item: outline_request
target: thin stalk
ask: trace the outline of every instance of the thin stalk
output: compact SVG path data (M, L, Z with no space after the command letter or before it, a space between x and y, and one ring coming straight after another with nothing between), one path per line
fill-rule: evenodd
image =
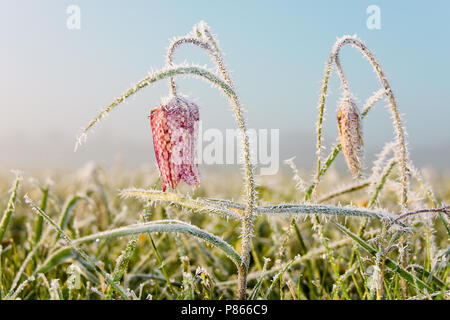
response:
M392 159L386 167L386 168L379 182L376 187L374 192L368 204L368 208L371 209L373 208L378 198L380 193L386 182L388 177L397 163L396 159Z
M126 91L105 108L93 119L87 125L81 132L76 142L75 149L86 141L88 131L113 110L117 106L131 96L147 86L161 80L172 77L182 75L191 75L196 76L208 81L222 90L232 101L236 95L233 89L229 85L205 68L194 66L171 66L152 73L137 83L131 88Z
M250 262L251 248L253 233L254 208L256 204L256 199L254 175L254 169L251 160L250 149L245 120L242 114L242 109L237 95L235 94L231 99L236 119L241 135L242 148L244 157L244 182L246 190L246 207L243 218L241 233L242 243L241 252L242 262L244 266L244 270L240 270L238 273L239 282L238 287L238 299L246 299L247 277ZM205 22L200 24L206 36L212 44L217 53L213 58L226 83L234 90L234 86L227 70L223 62L223 58L216 39L210 32Z
M439 204L437 200L431 187L424 180L420 174L412 164L410 163L408 167L408 170L421 186L430 202L433 204L434 208L438 208ZM444 216L440 213L439 212L439 216L446 230L448 235L450 236L450 227L448 222L446 221Z
M370 186L370 182L368 181L365 181L349 186L337 191L330 194L326 195L316 201L319 203L327 201L336 197L342 196L342 195L360 190Z
M394 261L386 257L385 258L385 265L394 272L396 272L400 277L416 287L421 290L426 290L431 293L432 288L427 284L405 269ZM353 233L343 226L336 222L332 221L340 230L346 234L357 243L365 250L373 256L375 257L378 251L368 243Z
M125 299L128 300L130 299L125 290L121 286L114 282L112 278L95 263L83 249L79 248L69 236L62 230L59 227L47 214L38 207L25 195L25 200L37 214L41 215L61 236L69 245L71 247L87 262L93 267L95 271L99 273L108 283L115 290Z
M311 219L313 223L313 229L317 231L318 231L319 234L321 239L322 245L325 247L328 258L333 271L335 275L337 284L341 287L343 293L346 299L349 300L350 298L348 295L347 289L344 283L341 279L340 273L328 244L328 240L325 235L324 233L323 226L316 215Z
M114 282L119 283L123 276L128 266L130 260L135 250L138 238L138 235L133 235L127 245L125 249L122 253L117 260L115 268L112 277ZM109 286L107 290L106 299L109 300L111 299L113 292L112 288Z
M326 249L322 247L316 248L309 251L303 255L299 255L292 259L294 261L290 266L298 265L326 254ZM291 263L290 261L282 265L278 265L264 272L254 272L249 274L249 279L257 279L261 277L270 275L276 273L286 267L286 266ZM334 250L350 244L351 244L353 240L349 238L345 238L329 244L330 250ZM237 282L237 280L232 280L219 283L218 286L222 286L235 285ZM372 237L376 235L380 230L372 230L366 233L365 236Z
M172 285L167 272L164 266L164 263L155 244L153 239L149 233L149 238L151 245L156 257L158 262L161 269L161 271L165 279L169 289L171 292L171 293L175 295L176 293Z
M392 171L396 163L397 163L395 159L392 159L386 166L380 179L376 185L372 196L367 206L368 209L372 209L374 206L378 198L380 193L384 186L386 182L388 177ZM360 237L363 235L368 224L368 219L363 219L357 235ZM352 252L350 256L349 265L352 265L356 256L357 246L356 244L352 247Z
M83 196L81 196L75 195L67 201L65 205L64 204L64 209L62 210L59 222L59 226L61 230L65 229L69 222L71 213L74 208L76 204L79 200L87 200L87 198ZM55 241L54 243L55 245L60 238L60 236L58 233L55 238Z
M319 101L318 108L317 134L316 152L317 158L317 173L314 181L314 185L318 183L320 178L321 164L322 142L322 132L323 122L325 111L325 104L327 93L329 80L332 69L334 59L334 55L333 50L328 59L325 67L324 76L322 83ZM311 188L311 192L305 196L305 198L309 198L313 190Z
M37 244L41 238L43 225L43 217L37 214L37 218L35 228L35 232L34 243ZM41 201L40 208L42 211L46 211L47 206L47 202L49 190L49 186L46 186L42 191L43 193Z
M76 147L83 142L86 138L87 131L112 110L116 106L135 93L147 85L166 78L172 78L177 75L186 74L195 75L207 80L223 90L230 100L240 132L244 161L244 180L246 200L246 208L243 216L241 232L242 244L241 254L243 266L239 269L239 276L238 295L239 299L245 299L247 283L246 276L249 267L251 248L251 239L253 235L253 225L254 215L253 213L256 201L253 163L252 165L251 160L249 140L246 126L238 96L235 92L231 81L225 68L222 68L226 75L223 81L205 69L197 67L182 67L168 66L167 68L152 74L139 82L132 88L128 90L107 107L83 129L76 145ZM221 58L221 54L217 53L217 57Z
M216 56L215 53L210 46L206 43L198 39L190 37L183 37L177 39L170 44L167 54L166 59L167 66L173 66L173 58L174 52L180 45L189 43L199 47L208 53L214 60ZM169 77L169 85L171 94L174 96L177 94L176 89L175 80L174 82L174 77Z
M15 203L17 198L17 194L19 187L21 178L19 174L16 174L16 178L13 184L13 186L11 190L11 195L1 221L0 224L0 244L1 244L5 233L12 215L14 213L15 207Z

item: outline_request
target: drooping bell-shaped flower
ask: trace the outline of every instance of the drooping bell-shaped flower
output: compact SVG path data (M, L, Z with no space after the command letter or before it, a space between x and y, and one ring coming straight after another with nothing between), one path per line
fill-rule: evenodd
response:
M354 177L360 177L363 165L364 145L362 137L362 133L361 120L358 108L347 94L341 101L337 113L337 117L339 136L341 147L349 169Z
M200 180L198 165L196 161L196 148L198 136L199 114L199 110L197 105L177 96L173 96L167 103L164 103L151 111L150 116L150 120L153 137L154 150L161 175L163 185L161 189L166 190L167 185L175 189L181 179L189 185L198 185Z

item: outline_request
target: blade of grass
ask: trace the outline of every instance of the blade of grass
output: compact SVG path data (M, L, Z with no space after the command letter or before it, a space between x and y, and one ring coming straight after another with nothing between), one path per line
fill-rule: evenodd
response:
M396 273L415 287L417 287L421 290L428 290L429 293L433 291L431 287L403 268L398 264L394 261L386 257L385 262L386 266ZM364 240L337 222L333 221L331 222L340 230L352 239L357 243L370 254L375 257L377 253L376 249Z
M126 226L93 234L83 237L71 240L72 244L76 246L93 241L118 237L143 233L154 233L163 232L188 234L201 239L223 251L237 266L242 262L240 256L233 247L218 237L194 226L178 220L160 220ZM68 250L70 246L62 248L55 252L46 260L47 262L38 270L49 270L54 267L53 262L60 262L65 260L70 257Z
M75 251L87 262L89 263L94 270L98 273L110 284L112 288L120 294L123 299L129 300L128 294L121 286L114 282L112 278L95 263L84 250L79 247L64 231L60 229L58 225L43 211L37 206L33 202L26 194L25 196L25 201L30 205L34 212L38 214L50 224L61 236L69 245Z
M224 206L219 205L215 205L211 202L205 201L202 199L192 199L175 193L169 192L163 192L159 190L129 189L125 189L120 192L121 196L126 198L133 197L148 201L148 200L155 201L160 201L167 202L201 213L207 213L209 214L214 213L226 218L240 219L243 217L235 211L233 211Z
M35 226L35 231L34 244L38 243L42 235L43 223L43 217L37 214L37 218ZM47 203L49 190L49 186L46 186L42 191L43 193L40 206L40 210L45 212L47 207Z
M15 204L17 197L17 193L19 188L21 177L17 172L16 174L16 178L13 184L13 186L11 190L11 195L8 202L7 206L1 220L0 225L0 244L1 244L5 233L12 215L14 213L15 209Z
M65 229L69 221L71 213L78 201L83 200L87 200L86 196L75 195L67 201L61 214L59 222L59 227L62 231L63 230ZM55 240L55 244L60 238L60 235L57 233Z

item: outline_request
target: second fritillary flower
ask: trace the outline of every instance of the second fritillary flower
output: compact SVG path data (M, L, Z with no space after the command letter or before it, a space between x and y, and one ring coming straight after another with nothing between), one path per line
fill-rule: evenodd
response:
M338 109L337 114L338 129L340 142L347 165L354 177L360 177L363 164L364 146L362 135L361 120L358 108L354 102L351 99L347 93L342 100Z

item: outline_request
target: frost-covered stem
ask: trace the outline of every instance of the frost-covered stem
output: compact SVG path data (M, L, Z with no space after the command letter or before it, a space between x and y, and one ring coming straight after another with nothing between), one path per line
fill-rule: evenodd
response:
M334 57L339 76L344 87L344 90L347 84L340 62L339 55L340 50L346 45L350 45L360 50L362 53L368 60L373 67L384 90L384 92L389 101L391 112L393 119L394 128L396 132L397 144L398 149L397 154L398 161L400 165L402 192L401 199L401 204L403 211L407 211L407 193L408 187L407 164L407 149L405 139L405 134L393 92L387 79L380 65L372 53L361 40L357 39L356 37L344 36L335 43L333 52L335 51Z
M255 212L258 214L262 214L270 216L278 215L279 216L290 216L294 217L301 214L306 215L311 215L327 217L337 216L364 217L375 219L384 219L391 221L396 217L388 213L378 210L379 211L374 211L363 208L333 206L329 205L315 205L293 204L282 204L278 205L259 207L255 208Z
M322 148L322 132L325 109L325 104L329 80L334 59L334 52L332 50L325 67L318 107L317 136L317 143L316 147L317 163L316 174L315 179L312 184L307 190L305 194L305 201L309 201L320 179L322 168L321 158ZM321 230L322 227L317 217L313 217L312 221L315 228L319 233L322 243L326 249L327 254L338 282L345 293L347 291L342 286L339 275L336 271L333 257L328 247L328 242ZM339 148L335 155L331 162L327 159L328 167L339 152ZM295 224L295 220L291 219L291 226Z
M409 172L417 181L418 182L425 193L427 197L432 203L434 207L434 208L438 208L439 204L437 200L431 187L424 180L412 163L410 163L408 167ZM450 237L450 229L449 225L444 216L440 213L439 212L439 216L443 224L447 231L447 233Z
M243 116L239 100L236 94L232 98L233 108L235 113L235 117L240 130L244 160L244 180L246 191L246 206L242 223L241 238L242 236L242 246L241 255L244 268L243 272L238 273L239 278L238 291L238 295L239 299L246 299L247 275L249 267L251 248L251 240L253 236L253 231L254 209L256 205L256 198L254 174L254 169L251 160L249 138L247 132L245 120ZM227 73L225 67L222 72L222 73L227 84L234 90L233 84ZM218 63L219 68L224 64ZM221 59L218 60L220 63Z
M183 37L177 39L171 43L168 49L166 59L166 63L168 67L173 67L173 60L174 52L180 45L189 43L195 45L204 50L208 53L213 60L215 60L216 55L210 46L206 43L198 39L190 37ZM169 84L171 93L174 97L176 94L176 87L175 82L173 77L169 77Z
M251 240L253 233L253 225L255 201L255 187L253 166L251 162L249 139L247 133L246 125L238 97L231 86L204 68L192 66L174 66L163 69L152 74L137 83L133 88L129 89L98 114L99 115L90 122L87 127L83 129L81 135L77 141L77 145L81 144L85 140L87 132L91 128L111 111L115 107L129 97L148 85L160 80L179 75L185 75L187 74L197 76L210 82L222 90L228 97L233 108L240 133L244 159L244 181L247 201L242 224L242 248L241 252L242 258L242 262L245 272L240 272L239 292L238 297L245 300L246 282L246 272L247 274L250 258Z
M235 95L234 90L226 83L208 70L207 69L195 66L175 66L171 67L165 68L153 73L141 80L131 88L126 91L105 108L92 120L89 123L86 127L82 129L81 133L77 140L75 149L86 141L87 132L106 116L118 105L137 92L141 89L160 80L179 75L191 75L196 76L208 81L217 87L224 91L224 92L229 98Z
M17 173L15 181L12 188L11 195L8 202L7 206L0 223L0 246L2 241L8 225L12 215L15 209L15 204L17 196L17 192L19 188L21 177Z
M400 215L391 221L390 220L389 226L399 221L408 217L422 213L438 213L440 212L446 214L448 217L450 214L450 206L444 206L446 207L431 209L424 209L413 211L407 212Z
M397 162L394 158L388 164L386 167L380 180L376 187L372 197L369 202L367 207L370 209L373 208L373 207L379 196L379 194L384 186L388 177L392 171Z
M215 62L225 81L233 88L234 88L233 82L232 81L229 75L229 73L226 67L223 59L223 55L218 44L217 40L214 36L209 30L207 25L204 23L202 23L203 31L205 33L206 37L211 44L216 53L215 57Z
M247 278L247 274L249 266L251 247L251 239L253 235L253 225L255 201L255 187L253 167L251 163L250 149L245 120L242 113L242 109L231 79L223 61L221 52L215 38L210 32L205 23L200 23L198 32L200 36L203 32L206 37L212 44L213 48L206 42L199 39L185 37L174 41L169 48L166 62L170 67L173 63L173 58L174 50L180 45L186 43L190 43L200 47L208 53L220 72L226 84L233 90L233 94L229 95L230 100L233 108L240 133L244 160L244 181L246 189L246 207L242 221L242 228L241 232L242 242L241 256L242 258L243 268L239 268L238 276L239 280L238 289L238 295L239 299L246 299ZM170 84L173 95L177 91L172 77Z
M333 271L335 275L337 284L341 287L343 293L346 299L350 299L348 295L347 290L345 285L341 280L340 274L334 258L328 244L328 240L325 235L324 233L323 226L316 215L311 219L312 221L314 230L315 230L319 233L322 244L325 247L328 258Z
M315 179L312 185L317 185L320 178L321 164L322 140L322 133L323 121L325 110L325 103L328 87L329 78L331 73L333 62L334 56L332 51L326 64L324 73L318 107L317 135L316 153L317 159L317 171ZM305 195L305 200L309 200L313 191L314 191L314 187L310 187L307 191Z
M390 108L393 119L394 129L396 132L396 140L397 144L396 157L400 167L400 176L402 189L401 196L401 207L403 212L407 211L407 201L408 185L407 166L408 158L404 129L402 125L400 116L398 112L396 101L388 81L380 65L371 52L360 40L355 37L345 36L336 42L335 47L337 48L335 58L336 65L338 69L338 73L343 83L346 83L339 59L339 52L342 47L346 45L351 45L359 49L368 60L374 69L389 101ZM404 280L402 280L402 293L406 293L406 286ZM407 262L407 252L402 260L403 266L406 266Z
M378 198L380 193L386 182L388 177L392 171L396 163L396 159L392 159L386 166L376 186L372 196L367 206L368 209L372 209L374 206ZM357 236L362 237L363 233L364 233L369 221L366 217L362 222L359 229ZM356 254L357 246L356 243L353 247L350 258L350 265L353 264ZM390 150L389 148L385 150Z
M384 242L386 229L386 225L384 222L382 225L382 229L381 234L384 235L380 237L379 243L378 250L375 256L374 274L373 274L375 285L376 299L381 301L383 294L384 269L385 263L385 257ZM371 297L373 290L372 288Z
M72 249L78 253L85 261L89 263L91 267L102 276L111 287L121 295L123 299L130 300L125 290L118 284L113 281L109 274L108 274L94 262L84 250L77 246L71 238L61 229L59 227L49 216L31 201L26 194L24 198L26 203L30 205L33 211L42 216L60 235L69 245Z
M241 253L243 269L239 274L238 295L239 299L246 299L247 275L250 260L251 244L251 239L253 236L253 230L254 210L256 203L255 183L253 166L251 162L249 139L247 134L246 125L242 113L238 98L234 95L231 99L235 113L235 116L240 130L244 159L244 181L246 192L246 206L243 217L241 227L242 246Z
M433 219L430 217L425 217L425 222L427 234L426 239L426 247L427 249L426 254L427 260L425 265L429 270L434 263L434 254L436 251L436 241L434 233L435 228ZM436 199L432 189L424 180L419 172L414 167L412 163L409 163L408 167L408 171L417 181L420 185L429 201L432 203L434 208L438 208L439 205ZM446 229L449 236L450 236L450 230L447 222L445 217L439 211L439 216L443 225Z
M200 213L206 213L218 215L228 219L228 218L240 220L243 217L238 213L229 209L238 209L243 211L243 207L240 203L238 208L233 208L238 205L233 203L234 207L227 207L226 205L222 205L213 201L207 201L210 199L193 199L177 193L152 189L148 190L131 188L120 191L120 196L125 198L132 197L141 199L153 202L162 201L188 209Z
M98 239L102 240L131 235L137 235L143 233L177 233L190 235L205 241L209 244L216 247L221 250L234 262L237 267L241 266L242 264L241 258L234 248L222 239L195 226L178 220L157 220L148 222L135 224L117 228L93 234L72 240L72 244L77 246L82 244L94 241ZM64 251L65 249L70 248L70 243L69 246L60 249L52 254L52 258Z
M35 227L35 231L34 244L37 244L42 236L43 220L42 216L38 215L37 218ZM40 208L42 211L46 211L49 188L47 185L42 191L43 193Z
M371 185L369 181L363 181L363 182L356 184L351 185L332 193L328 194L317 200L318 204L329 200L336 197L341 196L345 194L357 191L365 188Z

